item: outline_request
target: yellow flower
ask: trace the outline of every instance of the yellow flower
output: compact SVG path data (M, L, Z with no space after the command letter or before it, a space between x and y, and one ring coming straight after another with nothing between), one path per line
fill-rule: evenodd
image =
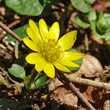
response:
M35 69L39 72L43 70L48 77L54 78L55 74L55 67L60 70L66 72L72 72L65 66L74 67L79 67L79 65L71 61L77 60L85 56L84 55L83 53L82 53L66 51L72 47L76 39L77 31L72 31L64 35L58 40L60 31L58 22L53 23L48 32L48 28L46 22L42 19L40 19L39 22L39 29L33 20L29 20L29 26L26 31L30 38L31 39L25 38L23 38L24 43L31 49L36 52L31 53L26 57L26 61L31 64L35 64Z

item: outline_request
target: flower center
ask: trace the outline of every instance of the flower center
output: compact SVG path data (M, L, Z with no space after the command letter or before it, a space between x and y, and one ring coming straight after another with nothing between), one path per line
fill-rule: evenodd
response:
M54 39L47 39L43 40L43 42L41 44L40 48L40 52L41 52L43 57L44 57L46 61L51 62L51 63L55 61L62 56L62 52L63 52L61 47L59 43L57 43L59 42L54 40Z

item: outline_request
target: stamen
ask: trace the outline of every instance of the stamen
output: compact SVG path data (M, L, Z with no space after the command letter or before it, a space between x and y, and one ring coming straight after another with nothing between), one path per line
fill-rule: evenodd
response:
M46 39L44 40L43 40L40 46L40 51L42 54L42 55L47 61L52 63L53 62L60 58L62 56L62 52L63 52L61 47L59 43L58 42L58 41L53 40L55 39Z

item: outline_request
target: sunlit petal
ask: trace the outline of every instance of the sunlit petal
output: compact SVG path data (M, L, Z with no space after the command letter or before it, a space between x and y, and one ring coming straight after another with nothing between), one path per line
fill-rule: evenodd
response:
M39 30L37 26L33 20L30 19L29 22L30 28L32 29L35 35L35 37L37 37L37 39L41 39L41 36L40 36ZM36 38L35 39L36 39Z
M45 67L44 70L44 71L48 77L54 78L55 76L55 69L53 65L53 64L48 62Z
M59 25L59 23L58 22L55 22L51 27L49 30L49 33L48 38L51 39L55 39L56 42L57 40L59 37L60 30Z
M68 58L68 59L73 61L76 60L83 58L85 55L84 53L74 52L73 52L67 51L69 52L64 52L64 56Z
M31 64L35 64L35 68L38 72L43 70L44 69L47 62L45 60L41 55L40 53L30 53L28 56L27 54L26 61Z
M39 27L40 33L42 38L48 38L48 28L46 22L45 23L44 19L40 19L39 22Z
M27 38L23 38L23 41L26 45L27 46L34 51L37 51L38 53L39 49L35 43L29 39Z
M58 69L65 72L71 72L69 69L60 63L56 61L56 62L53 63L57 69Z
M29 26L26 30L27 32L27 33L31 39L32 39L35 44L37 44L39 41L39 39L34 32Z
M35 68L38 72L44 70L45 67L47 63L45 59L43 57L39 57L37 60L36 58L37 62L35 65Z
M59 42L64 50L67 50L71 48L74 44L74 43L76 40L77 31L72 31L62 36L59 40Z
M30 53L30 54L26 56L26 61L31 64L36 64L37 60L35 59L39 59L41 56L40 57L39 53Z
M64 58L60 60L57 61L63 65L71 67L79 67L79 65L71 61L66 58Z

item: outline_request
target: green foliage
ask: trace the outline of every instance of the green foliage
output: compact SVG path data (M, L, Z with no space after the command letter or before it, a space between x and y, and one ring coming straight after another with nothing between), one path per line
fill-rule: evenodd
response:
M91 4L92 4L96 1L94 0L84 0L87 2Z
M18 104L20 103L16 101L11 99L5 98L0 98L0 110L6 110L10 108L11 109L12 109Z
M91 27L97 38L102 38L106 40L106 41L110 40L110 14L107 13L103 14L102 12L98 15L97 16L98 19L95 19L90 21L91 25Z
M44 76L42 76L36 79L38 80L35 81L35 85L30 87L29 90L37 89L43 86L44 84L45 86L45 82L49 79L45 74Z
M98 19L97 18L96 12L97 11L93 10L88 13L88 17L89 21L94 20Z
M25 63L25 59L26 55L23 55L21 56L17 59L15 60L14 64L17 64L21 66L24 66Z
M89 23L82 21L78 16L76 17L74 22L78 25L83 28L87 28L90 27L90 24L87 24Z
M83 18L81 18L82 16L80 15L80 18L77 15L75 19L75 23L81 27L83 28L88 28L88 27L91 27L92 28L92 30L96 36L97 38L102 38L105 39L107 41L110 40L110 14L109 13L105 13L103 14L103 12L99 13L94 10L91 10L89 13L85 14L85 16L83 16ZM86 18L88 20L84 21L82 19ZM84 15L84 14L81 14Z
M95 21L91 21L91 27L97 38L102 38L106 40L106 41L110 40L110 28L103 34L101 34L97 32L97 27L96 29L97 22Z
M97 22L97 28L98 28L100 32L105 32L109 27L110 29L110 14L105 13L104 15L102 12L101 12L99 16L99 18Z
M84 13L87 13L91 11L92 9L91 4L89 4L95 1L93 0L85 0L87 1L83 0L71 0L72 5L77 9Z
M17 64L13 64L11 68L8 69L9 73L14 76L18 78L25 79L26 75L25 77L25 71L23 67Z
M16 33L20 38L27 37L28 36L26 32L26 28L30 25L27 24L25 25L20 27L13 30L15 34ZM10 35L8 35L7 41L10 41L8 42L13 41L18 41Z
M41 16L48 15L51 11L51 5L53 4L57 4L58 2L58 0L5 0L6 5L10 8L17 12L18 13L22 15L34 16L43 15Z

